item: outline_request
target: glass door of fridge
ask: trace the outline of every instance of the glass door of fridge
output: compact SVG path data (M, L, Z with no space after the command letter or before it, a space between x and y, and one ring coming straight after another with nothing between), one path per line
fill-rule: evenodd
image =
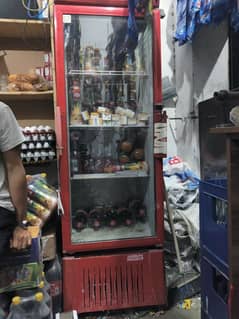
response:
M152 22L150 18L137 20L138 40L135 44L129 39L127 24L127 17L76 15L63 15L64 33L65 63L65 76L67 95L67 120L69 151L68 155L70 183L71 240L73 244L119 240L134 238L142 238L154 236L156 232L155 217L155 191L153 147L152 39Z

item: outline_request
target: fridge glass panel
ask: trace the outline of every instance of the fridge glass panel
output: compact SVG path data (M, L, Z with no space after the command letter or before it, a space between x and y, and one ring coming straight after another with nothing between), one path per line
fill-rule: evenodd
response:
M71 239L73 244L151 237L155 235L156 230L155 219L155 199L153 145L152 39L152 23L151 18L137 20L138 39L128 35L127 17L98 16L80 15L63 15L64 31L65 67L66 94L69 172L70 184Z

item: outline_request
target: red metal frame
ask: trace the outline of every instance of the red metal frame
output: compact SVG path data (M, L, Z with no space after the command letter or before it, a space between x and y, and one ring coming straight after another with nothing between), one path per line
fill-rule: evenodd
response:
M102 6L124 7L128 7L128 0L100 0L102 1L96 0L56 0L54 1L55 3L66 4L87 5ZM154 8L158 8L159 6L159 0L153 0L153 6Z
M160 105L162 102L162 84L161 63L161 29L160 25L161 21L160 11L159 9L155 9L154 11L153 9L153 28L154 32L153 33L153 58L154 72L153 76L154 86L154 105Z
M146 247L163 244L163 207L162 178L162 162L159 160L155 160L155 182L156 218L156 235L152 237L115 240L104 242L84 243L72 244L71 239L71 229L69 191L70 187L69 180L68 146L67 127L65 119L67 118L66 101L66 90L64 62L64 36L62 18L63 14L75 14L103 16L127 16L128 12L127 8L113 8L109 7L105 8L101 7L85 6L76 6L56 5L54 10L55 34L56 69L57 104L60 108L61 112L60 118L62 122L60 126L59 122L57 127L62 127L62 134L60 134L63 146L62 153L59 163L62 201L65 213L62 217L63 249L64 252L71 253L83 251L89 251L111 249L135 247Z

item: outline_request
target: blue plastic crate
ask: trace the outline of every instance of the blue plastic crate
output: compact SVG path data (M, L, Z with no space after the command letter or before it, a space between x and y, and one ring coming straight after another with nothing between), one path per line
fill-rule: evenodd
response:
M204 255L207 255L207 259L211 257L212 262L218 262L219 265L223 265L224 269L228 267L228 242L227 219L228 208L227 195L227 181L224 179L217 180L201 181L200 184L200 242L202 250Z
M206 313L202 308L201 311L201 319L210 319Z
M229 319L228 308L228 281L229 279L227 275L221 272L217 265L212 264L211 261L204 257L201 257L201 298L202 318L219 319Z

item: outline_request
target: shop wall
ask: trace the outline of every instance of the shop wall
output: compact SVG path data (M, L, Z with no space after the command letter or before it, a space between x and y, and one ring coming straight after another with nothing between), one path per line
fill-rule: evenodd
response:
M174 42L173 37L174 31L174 13L172 9L174 5L168 0L160 0L160 8L164 10L165 14L165 18L161 19L161 38L162 44L161 48L162 58L162 78L168 78L172 85L175 85L175 65ZM177 155L176 132L176 121L174 120L175 116L176 106L174 102L171 100L165 104L165 108L167 112L168 116L168 128L167 132L168 138L167 152L168 156L172 156Z
M213 96L214 91L222 89L228 89L229 84L228 75L229 70L228 63L229 56L228 53L228 30L226 21L219 25L202 27L195 37L193 42L179 47L177 43L172 43L172 39L175 29L175 15L174 0L161 0L160 7L165 10L166 16L163 22L167 30L161 29L165 36L162 36L163 56L163 74L170 74L176 86L178 98L175 113L178 120L175 121L175 127L176 141L169 136L169 150L171 143L176 146L176 153L189 163L193 170L199 174L200 170L198 120L190 118L196 116L198 112L197 107L198 103Z

